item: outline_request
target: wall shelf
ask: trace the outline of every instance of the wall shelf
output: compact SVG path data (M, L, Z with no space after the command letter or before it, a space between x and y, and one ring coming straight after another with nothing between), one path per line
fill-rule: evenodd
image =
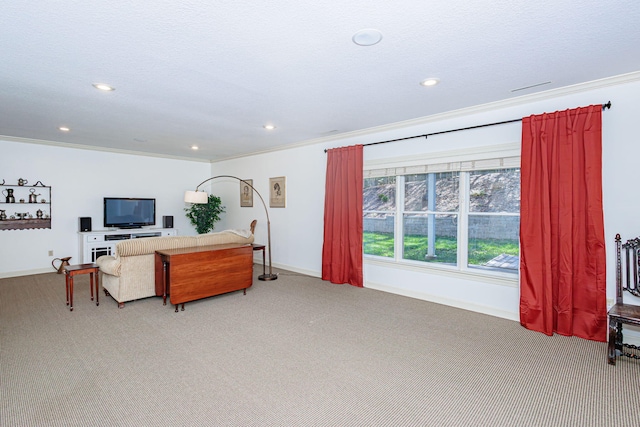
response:
M34 218L35 219L13 220L6 220L0 221L0 230L10 230L33 229L51 229L51 218L44 219L40 219Z
M6 219L0 221L0 230L48 229L51 229L51 187L41 185L39 180L35 185L30 186L26 185L12 185L4 184L0 185L0 211L4 211ZM35 196L36 202L29 203L30 196ZM14 202L9 202L11 195L13 198Z

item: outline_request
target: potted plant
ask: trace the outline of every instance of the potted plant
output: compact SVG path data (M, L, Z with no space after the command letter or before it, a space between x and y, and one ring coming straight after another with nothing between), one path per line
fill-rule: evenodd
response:
M204 234L213 230L215 222L219 221L221 213L225 212L225 207L221 205L221 200L218 196L210 195L208 197L208 203L204 204L193 204L189 207L185 208L186 216L195 227L198 234Z

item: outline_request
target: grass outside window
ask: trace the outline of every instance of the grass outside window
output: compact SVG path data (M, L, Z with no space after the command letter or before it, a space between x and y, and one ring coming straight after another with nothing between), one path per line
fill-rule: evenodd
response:
M456 264L457 242L455 238L437 237L435 247L436 258L430 259L424 259L427 252L427 236L407 235L404 241L404 259L427 262L432 262ZM469 246L469 265L483 265L497 256L503 254L519 256L519 248L518 243L511 240L485 239L475 239ZM364 232L364 247L365 254L394 258L394 237L392 233L384 233Z

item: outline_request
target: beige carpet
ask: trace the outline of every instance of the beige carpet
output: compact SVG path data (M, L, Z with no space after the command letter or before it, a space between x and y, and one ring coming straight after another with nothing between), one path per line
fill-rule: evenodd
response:
M102 292L100 307L89 301L88 276L77 277L74 313L65 306L64 277L53 273L0 280L0 426L463 426L640 426L640 362L622 358L614 368L606 363L606 344L558 336L550 337L523 329L518 323L367 289L335 284L282 271L278 281L255 283L244 297L240 291L187 304L184 312L175 313L157 297L129 303L122 309Z

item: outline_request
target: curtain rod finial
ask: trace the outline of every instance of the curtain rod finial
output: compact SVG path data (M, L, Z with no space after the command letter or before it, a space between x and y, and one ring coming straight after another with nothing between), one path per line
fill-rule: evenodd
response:
M611 101L608 101L607 103L603 105L603 110L608 109L610 109L612 105Z

